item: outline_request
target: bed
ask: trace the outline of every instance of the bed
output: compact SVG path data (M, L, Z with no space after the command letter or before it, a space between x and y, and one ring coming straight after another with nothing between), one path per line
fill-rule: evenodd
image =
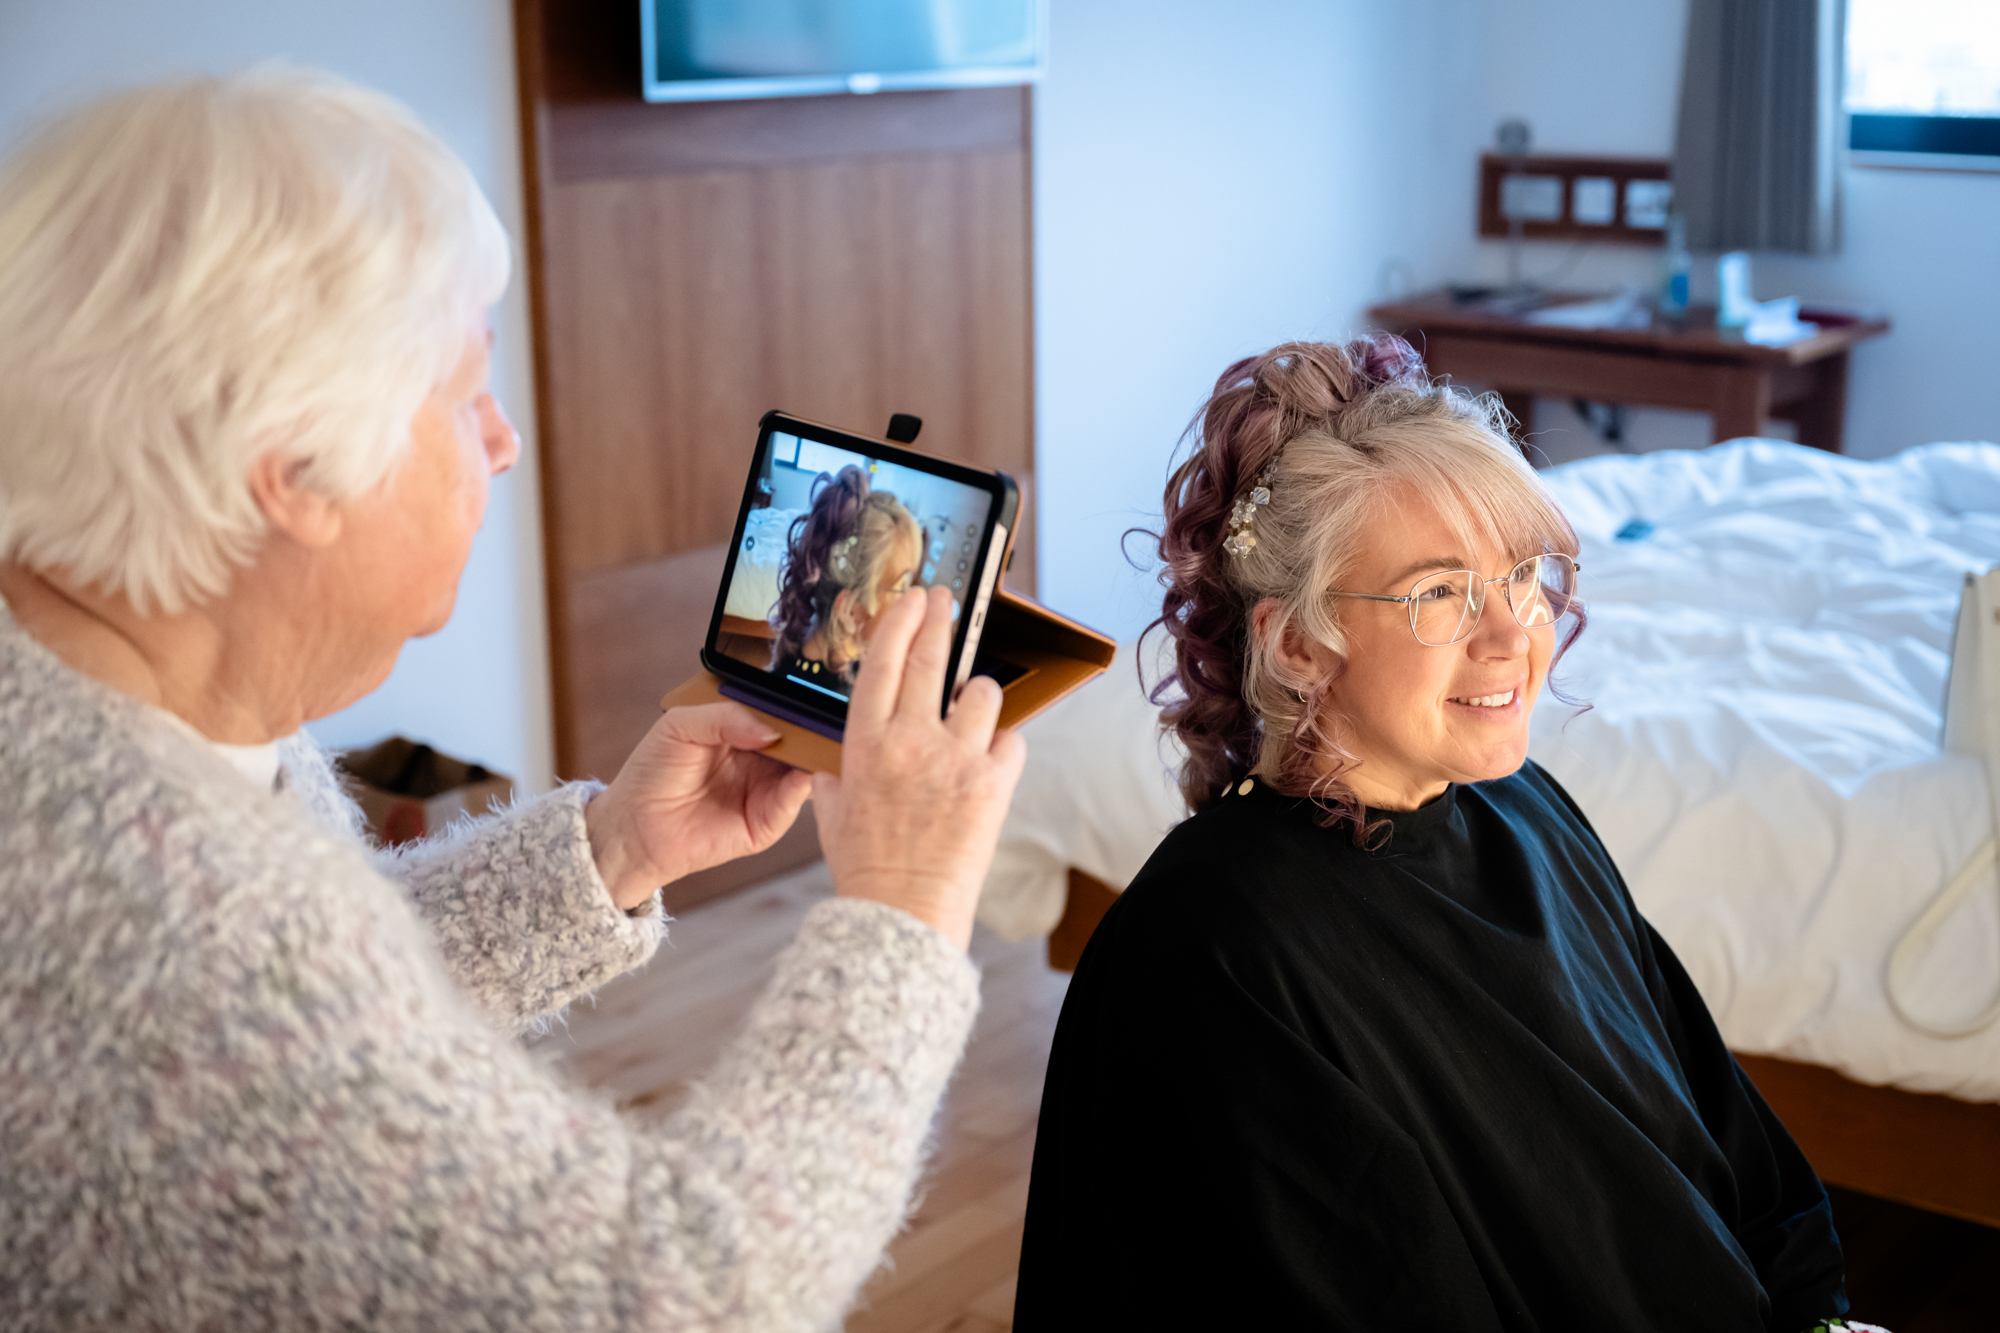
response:
M1581 714L1544 692L1531 723L1531 754L1573 793L1613 853L1640 905L1683 959L1743 1063L1829 1182L2000 1227L2000 1022L1950 1040L1931 1035L1983 1010L2000 984L2000 881L1990 874L1918 954L1892 1005L1884 980L1889 951L1994 830L1982 757L1939 752L1953 625L1965 574L2000 564L2000 446L1940 443L1868 463L1772 441L1743 440L1707 450L1585 460L1544 474L1580 533L1590 629L1555 674L1558 684L1593 705ZM1009 938L1047 932L1052 964L1072 967L1097 919L1182 811L1173 783L1174 754L1161 740L1126 654L1112 672L1028 725L1031 758L981 902L981 920Z
M747 621L764 621L776 604L791 525L803 514L803 510L768 507L752 510L745 520L745 530L725 605L725 614Z

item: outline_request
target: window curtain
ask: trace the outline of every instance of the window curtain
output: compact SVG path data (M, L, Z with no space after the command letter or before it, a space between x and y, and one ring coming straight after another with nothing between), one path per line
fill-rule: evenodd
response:
M1844 158L1845 0L1691 0L1673 171L1675 205L1685 218L1689 249L1707 251L1754 250L1823 254L1838 251L1840 240L1840 176Z

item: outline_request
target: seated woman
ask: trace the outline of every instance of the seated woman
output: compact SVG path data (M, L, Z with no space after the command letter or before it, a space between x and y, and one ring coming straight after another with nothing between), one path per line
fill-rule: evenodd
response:
M845 695L852 690L856 673L883 610L912 586L923 563L925 543L922 528L895 495L871 490L868 473L851 464L830 479L823 474L815 482L810 509L792 523L778 601L770 616L775 635L770 669Z
M1197 449L1173 475L1165 497L1163 626L1176 643L1176 667L1154 694L1187 754L1180 787L1194 815L1174 830L1098 926L1071 984L1054 1041L1035 1152L1016 1315L1018 1329L1208 1326L1380 1330L1799 1330L1845 1310L1841 1256L1822 1184L1732 1058L1676 957L1640 915L1602 845L1570 797L1526 756L1529 714L1563 648L1581 631L1572 530L1484 403L1430 382L1409 346L1389 337L1344 346L1290 344L1230 367L1204 410Z
M494 476L515 462L519 442L487 387L487 312L509 274L506 235L462 163L388 99L305 73L267 70L123 93L57 121L0 175L0 1329L812 1329L833 1326L902 1220L934 1110L977 1010L978 974L965 955L975 894L1022 758L1018 739L994 731L999 688L975 679L939 720L951 616L943 593L902 598L880 616L849 714L842 776L809 778L755 752L777 737L734 703L667 712L609 786L580 782L394 853L368 848L330 762L300 728L374 689L408 640L445 624ZM808 912L740 1036L673 1114L620 1110L551 1076L516 1037L659 950L659 885L773 842L811 791L836 896Z

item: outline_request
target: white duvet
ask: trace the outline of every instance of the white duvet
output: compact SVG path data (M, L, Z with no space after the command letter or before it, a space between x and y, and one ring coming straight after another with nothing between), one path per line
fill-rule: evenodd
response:
M780 580L788 547L790 526L803 510L766 508L752 511L748 518L724 609L725 613L752 620L766 620L778 601Z
M2000 564L2000 446L1941 443L1868 464L1771 441L1742 441L1709 450L1587 460L1544 474L1579 531L1589 629L1554 678L1593 706L1580 715L1545 692L1534 713L1531 753L1573 793L1611 850L1642 908L1683 959L1733 1049L1832 1066L1861 1081L2000 1101L2000 1023L1956 1041L1925 1036L1896 1018L1882 983L1888 951L1992 829L1981 760L1938 753L1951 628L1964 572ZM1109 674L1029 724L1030 759L980 911L988 925L1013 936L1049 930L1061 913L1068 865L1123 886L1183 812L1128 650ZM1977 890L1933 942L1903 1000L1919 1017L1943 1026L1981 1010L2000 983L2000 881Z

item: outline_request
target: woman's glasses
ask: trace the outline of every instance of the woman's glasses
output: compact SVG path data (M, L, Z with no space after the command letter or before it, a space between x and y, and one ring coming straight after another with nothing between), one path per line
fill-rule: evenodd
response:
M1551 553L1523 559L1506 577L1486 580L1471 570L1451 570L1430 574L1418 580L1405 597L1334 591L1331 596L1407 604L1412 631L1421 644L1445 647L1469 636L1480 621L1488 585L1501 583L1505 600L1521 626L1531 629L1549 625L1571 611L1576 601L1580 567L1567 554Z

